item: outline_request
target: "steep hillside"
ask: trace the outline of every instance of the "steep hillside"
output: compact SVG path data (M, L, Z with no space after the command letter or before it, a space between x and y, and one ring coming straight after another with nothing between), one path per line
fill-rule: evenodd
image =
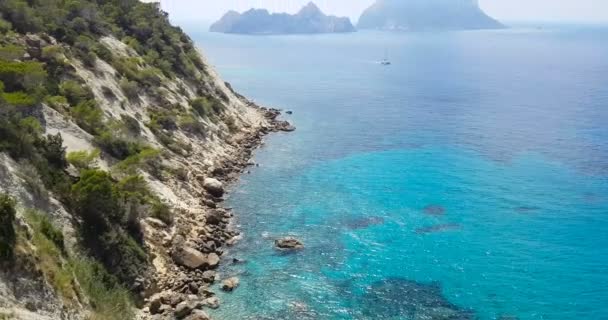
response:
M178 28L171 26L166 15L154 4L145 4L135 0L33 0L3 0L0 6L0 319L95 319L172 318L174 314L195 319L205 319L204 311L195 309L218 304L209 286L216 280L214 269L221 260L225 245L236 242L239 233L230 226L231 213L220 207L226 185L238 177L247 165L252 152L267 132L294 129L288 123L276 120L279 112L258 107L233 91L229 84L223 82L199 53L190 39Z

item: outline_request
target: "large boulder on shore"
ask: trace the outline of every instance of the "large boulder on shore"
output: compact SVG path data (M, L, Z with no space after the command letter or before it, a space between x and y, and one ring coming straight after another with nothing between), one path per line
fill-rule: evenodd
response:
M192 269L196 269L200 267L204 264L206 260L206 256L201 252L193 248L186 246L182 246L175 249L172 254L174 261L178 264L186 267Z
M293 237L286 237L279 239L275 240L275 244L276 248L283 250L297 250L302 249L304 248L304 244L299 240Z
M220 260L220 257L215 253L209 253L206 257L205 261L204 261L203 265L210 269L216 268L219 264Z
M203 267L210 269L215 268L219 265L220 259L218 255L214 253L205 254L193 248L186 246L181 246L173 251L172 255L175 262L180 265L186 267L190 269L197 269Z
M208 224L215 225L222 223L226 215L226 212L222 209L217 209L213 210L210 210L206 215L206 221Z
M209 192L209 193L215 197L222 197L225 191L224 188L223 184L219 180L212 178L205 178L203 182L203 188Z
M174 314L177 319L182 319L191 314L194 309L194 308L189 302L185 301L180 303L175 307L175 309Z

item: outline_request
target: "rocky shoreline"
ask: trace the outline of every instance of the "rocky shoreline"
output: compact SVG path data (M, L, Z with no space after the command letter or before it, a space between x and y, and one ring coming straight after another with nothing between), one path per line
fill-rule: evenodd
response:
M263 137L272 132L290 132L296 130L289 122L278 119L281 114L280 110L260 107L250 102L249 107L256 108L263 116L267 123L254 128L249 128L245 134L237 135L230 143L235 149L233 156L221 159L208 168L204 174L192 177L193 181L201 186L200 200L204 214L191 214L171 227L158 220L149 218L144 222L152 234L157 234L156 239L168 252L172 260L171 269L159 276L144 294L138 319L178 319L197 320L212 319L202 310L206 308L215 309L220 307L220 302L212 288L213 284L219 284L216 290L233 291L238 287L239 279L228 275L222 276L216 270L221 263L227 247L234 245L240 238L240 233L233 224L233 214L230 208L226 208L223 204L226 187L237 181L241 174L245 173L248 167L255 165L251 160L254 151L263 144ZM161 231L174 227L172 235ZM159 239L158 234L166 235Z

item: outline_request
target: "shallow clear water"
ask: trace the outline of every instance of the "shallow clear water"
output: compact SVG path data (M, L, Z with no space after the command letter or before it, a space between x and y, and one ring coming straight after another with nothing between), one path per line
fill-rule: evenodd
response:
M222 296L223 307L213 315L219 319L501 319L608 319L608 40L608 30L600 28L557 27L543 30L519 29L500 31L402 34L365 32L349 35L248 37L191 32L220 73L239 91L261 103L295 111L288 118L298 126L296 133L271 135L254 160L261 163L235 187L228 202L236 211L245 239L229 253L247 262L224 267L222 274L240 276L242 284L230 297ZM273 249L273 238L292 234L305 241L306 249L296 254L281 254ZM378 65L386 48L393 63L389 68Z

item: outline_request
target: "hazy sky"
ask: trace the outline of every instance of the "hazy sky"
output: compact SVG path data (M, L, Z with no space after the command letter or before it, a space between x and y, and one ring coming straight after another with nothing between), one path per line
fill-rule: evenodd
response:
M608 22L608 0L479 0L482 7L485 11L494 17L506 21L562 21L595 22ZM243 11L253 7L258 8L265 8L275 12L294 12L311 0L160 0L164 10L168 11L175 20L191 20L214 21L220 18L226 11L231 9L239 11ZM375 0L315 0L319 7L327 13L350 16L353 20L357 20L362 11L370 5Z

